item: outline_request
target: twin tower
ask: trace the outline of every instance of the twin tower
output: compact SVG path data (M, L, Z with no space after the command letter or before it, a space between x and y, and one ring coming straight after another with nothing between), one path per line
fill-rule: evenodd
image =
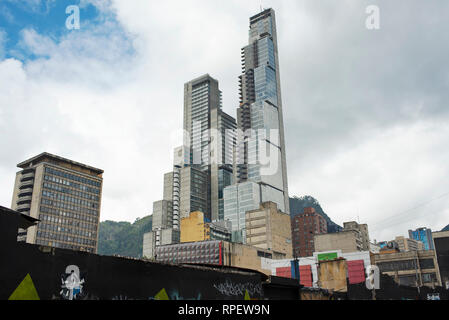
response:
M263 202L274 202L280 211L289 214L289 204L282 105L275 14L274 9L268 9L250 18L249 44L242 49L242 73L239 77L240 105L237 110L237 121L222 110L222 97L218 82L208 74L186 83L184 87L184 116L183 120L184 138L184 145L175 149L173 171L164 175L164 199L153 204L153 222L152 243L157 246L179 242L180 224L181 219L188 218L191 212L204 212L204 222L211 223L219 228L229 229L231 241L245 243L246 236L245 225L245 212L258 209Z

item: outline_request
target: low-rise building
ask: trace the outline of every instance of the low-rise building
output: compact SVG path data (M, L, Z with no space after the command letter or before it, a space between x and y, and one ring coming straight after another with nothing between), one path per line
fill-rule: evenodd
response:
M398 244L398 247L401 252L414 251L420 251L425 250L424 245L424 243L420 241L408 238L406 238L402 236L397 236L394 241Z
M363 246L361 241L359 232L355 230L350 230L346 231L342 231L337 233L325 234L319 234L314 236L315 251L319 252L322 251L331 251L340 250L344 253L348 252L363 251Z
M393 277L398 284L409 286L419 287L426 286L431 287L440 286L441 284L437 260L433 250L428 250L424 251L411 251L405 252L381 253L372 255L372 262L379 267L380 272Z
M340 250L334 250L336 251L320 252L314 252L312 257L302 257L295 259L284 259L280 260L266 259L261 259L265 269L271 270L271 274L280 277L295 278L295 264L297 262L300 282L304 287L320 288L319 267L320 262L333 261L339 259L344 259L347 270L347 277L350 284L360 283L365 281L366 277L366 270L371 264L370 251L360 251L344 253ZM328 281L331 278L327 277ZM335 290L338 288L332 288Z
M262 259L279 259L282 257L269 250L259 249L252 246L224 241L212 240L207 241L184 243L161 246L156 247L155 252L156 260L160 262L178 264L204 264L236 267L255 270L262 272L268 275L271 275L271 270L265 268Z

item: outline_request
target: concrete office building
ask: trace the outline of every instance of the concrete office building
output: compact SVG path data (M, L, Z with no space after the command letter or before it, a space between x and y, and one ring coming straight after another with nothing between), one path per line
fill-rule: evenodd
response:
M423 242L401 236L396 236L394 242L398 243L397 244L400 252L415 251L420 251L425 250Z
M222 94L219 88L218 81L206 74L185 84L184 89L184 130L189 136L190 158L190 166L208 174L208 207L202 209L208 219L212 221L223 220L224 216L223 199L223 189L227 186L232 184L233 170L233 150L235 131L237 127L235 119L222 110Z
M344 253L360 251L370 251L368 250L363 250L362 242L360 241L360 237L359 233L355 230L349 230L347 231L342 231L337 233L323 234L318 234L314 235L314 244L316 252L322 252L327 251L340 250Z
M281 256L284 258L292 258L292 236L290 220L290 215L284 213L278 210L277 204L270 202L266 202L261 204L259 209L246 212L246 244L252 246L262 249L267 249L273 251L277 256Z
M103 170L99 169L48 153L43 153L16 165L23 170L17 171L11 208L42 221L36 226L31 227L26 230L19 230L18 240L29 243L97 253L102 187L102 180Z
M292 242L293 248L293 252L295 257L307 257L312 255L315 250L314 239L314 235L319 234L327 234L327 225L326 220L311 207L305 208L303 213L297 215L291 218Z
M346 231L353 230L357 232L358 241L360 241L361 245L361 250L364 251L369 251L370 249L370 242L368 228L367 224L360 224L354 221L350 221L352 222L344 222L343 231Z
M380 272L384 273L394 278L395 281L399 284L407 286L420 287L425 286L432 287L441 286L441 281L437 259L433 250L427 250L423 251L413 251L389 253L381 253L372 255L372 262L379 267Z
M159 246L175 244L180 242L180 231L172 228L166 229L158 229L148 233L145 233L143 237L143 257L149 259L155 259L156 249Z

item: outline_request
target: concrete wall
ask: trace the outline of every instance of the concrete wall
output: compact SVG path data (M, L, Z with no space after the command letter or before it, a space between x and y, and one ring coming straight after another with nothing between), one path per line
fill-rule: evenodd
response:
M316 252L331 251L339 250L340 249L343 253L359 251L357 244L357 238L356 231L345 231L343 232L328 234L315 235L314 239L315 249Z
M138 260L101 256L93 254L16 242L18 224L14 222L13 215L0 213L0 275L0 300L19 299L61 300L66 299L99 300L146 300L150 299L163 300L212 299L243 300L247 292L252 299L264 299L263 285L266 277L259 273L232 269L218 269L194 266L167 265ZM75 286L69 286L68 281L73 281Z

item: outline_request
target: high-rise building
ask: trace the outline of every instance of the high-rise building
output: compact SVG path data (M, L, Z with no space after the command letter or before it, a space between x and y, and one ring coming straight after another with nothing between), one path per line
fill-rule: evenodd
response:
M233 150L235 130L237 126L234 118L225 113L222 109L222 94L219 88L218 81L206 74L185 84L184 89L184 130L188 134L190 139L188 147L190 151L189 160L190 167L200 170L208 174L208 207L201 210L207 218L213 221L223 220L224 216L223 199L223 189L232 183L233 171Z
M18 240L33 244L38 244L55 247L96 253L97 249L102 189L102 180L103 170L47 153L43 153L16 165L23 170L17 171L11 208L22 213L41 220L39 224L24 230L19 230Z
M268 9L250 18L249 44L242 49L242 74L239 78L240 84L240 106L237 111L238 127L245 132L244 137L239 137L237 152L238 164L238 182L251 181L258 183L262 186L261 195L261 202L272 201L278 204L278 208L284 212L289 213L289 205L283 116L280 82L279 61L275 14L274 9ZM269 151L269 160L267 165L266 162L267 151Z
M430 229L423 227L424 228L419 228L413 231L414 230L409 230L409 238L419 241L423 242L424 244L424 249L427 250L433 250L434 248L432 233L431 229Z
M250 18L249 44L242 49L242 74L239 78L240 86L240 105L237 111L238 132L236 136L235 161L236 180L234 185L226 187L224 191L224 219L232 221L233 235L233 240L237 240L239 232L244 243L246 238L245 231L245 211L258 209L263 202L275 202L280 211L289 213L289 205L282 104L280 85L279 60L278 52L275 13L273 9L268 9Z
M292 239L293 245L293 250L295 257L307 257L312 256L315 251L314 239L314 235L319 234L327 234L327 225L326 220L311 207L309 207L304 209L304 212L295 216L291 218Z
M180 224L183 219L189 218L192 212L204 212L203 223L216 222L224 218L224 199L223 191L225 187L233 183L233 150L236 125L235 119L223 112L221 94L218 86L218 82L207 74L184 84L184 145L174 149L174 156L173 171L164 175L164 187L163 200L155 202L153 213L153 230L144 236L144 255L149 258L153 258L157 246L178 243L179 241ZM226 229L224 225L210 224L211 232L227 239ZM162 243L163 236L170 228L173 232L171 237L165 237L169 242Z

